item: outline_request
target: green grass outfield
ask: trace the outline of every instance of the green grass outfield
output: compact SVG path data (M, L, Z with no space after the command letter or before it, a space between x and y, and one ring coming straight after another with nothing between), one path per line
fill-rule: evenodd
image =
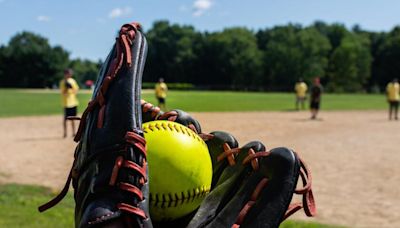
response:
M50 191L49 189L42 187L23 185L10 184L8 185L0 185L0 227L16 228L19 227L42 228L65 227L67 228L74 227L73 217L74 203L73 198L70 192L63 201L53 208L43 213L39 213L36 208L56 195L56 193ZM339 228L339 226L326 225L315 223L310 223L288 220L281 225L282 228Z
M168 93L167 104L168 108L176 108L184 110L188 112L213 112L220 111L224 112L247 111L289 111L293 110L295 101L294 94L290 93L271 93L249 92L231 92L209 91L171 91ZM62 114L61 99L58 91L48 90L28 90L6 89L0 89L0 117L40 115ZM322 99L321 110L381 110L387 108L386 97L382 94L324 94ZM79 95L80 104L78 109L81 113L85 108L91 96L90 91L82 91ZM142 98L152 103L157 104L152 91L144 91Z

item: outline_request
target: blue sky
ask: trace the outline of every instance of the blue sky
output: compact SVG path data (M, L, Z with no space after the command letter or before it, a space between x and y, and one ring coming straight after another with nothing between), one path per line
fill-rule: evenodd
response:
M396 0L244 0L131 0L70 0L66 1L56 0L0 0L0 44L6 44L13 35L24 30L34 32L48 38L52 45L61 45L70 52L72 58L104 59L110 48L117 30L124 22L137 21L141 23L145 30L151 27L152 23L157 20L166 19L174 23L193 25L198 30L214 31L233 26L245 26L252 29L257 29L292 23L298 23L306 26L318 19L329 23L338 22L350 27L357 23L364 29L375 31L389 31L396 25L400 24L400 1Z

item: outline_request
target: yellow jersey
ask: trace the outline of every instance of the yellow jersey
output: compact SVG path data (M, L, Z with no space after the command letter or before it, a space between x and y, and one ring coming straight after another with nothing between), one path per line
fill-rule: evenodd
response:
M167 87L166 83L162 82L160 83L156 83L155 90L155 94L157 98L166 98L167 96L168 87Z
M296 96L299 97L305 97L307 92L308 87L307 87L306 83L302 82L299 82L295 84L295 88Z
M388 84L386 88L387 96L387 97L389 101L399 101L400 99L400 88L399 83L395 82L396 83L391 82L389 83Z
M59 86L61 93L62 100L62 104L64 108L70 108L78 106L79 103L76 95L79 89L79 87L76 81L72 78L67 78L69 79L64 79L60 81L60 86Z

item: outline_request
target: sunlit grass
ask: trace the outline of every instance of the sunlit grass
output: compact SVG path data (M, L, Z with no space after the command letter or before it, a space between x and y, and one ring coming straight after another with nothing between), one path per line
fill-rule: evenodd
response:
M294 94L290 93L233 92L211 91L169 91L167 99L167 108L172 109L181 109L190 112L214 112L218 111L225 112L250 111L289 111L293 110L295 101ZM42 115L60 114L64 111L61 106L61 99L58 91L46 90L30 90L0 89L0 117ZM322 98L321 109L324 110L380 110L388 108L384 95L376 94L324 94ZM77 111L82 112L86 108L87 104L91 97L90 91L81 91L78 96L80 103ZM142 94L142 98L156 105L156 100L151 90ZM306 107L309 107L307 102Z
M56 193L44 187L25 185L9 184L7 185L0 185L0 227L17 228L21 227L38 228L45 228L64 227L69 228L74 227L74 202L72 194L70 193L57 205L53 208L42 213L38 212L37 207L55 196ZM326 225L322 224L287 220L280 226L283 228L339 228L338 226Z

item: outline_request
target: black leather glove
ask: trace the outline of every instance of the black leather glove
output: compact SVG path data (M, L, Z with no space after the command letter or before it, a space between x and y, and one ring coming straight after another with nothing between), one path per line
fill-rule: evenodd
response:
M75 152L75 160L65 187L61 194L47 204L41 206L38 210L43 211L58 203L67 192L71 179L73 183L75 203L75 227L152 227L148 206L149 196L145 141L143 137L140 100L142 76L147 49L147 43L137 23L123 25L114 46L100 72L94 92L94 97L83 114L75 141L79 142Z
M177 109L172 110L167 112L162 112L160 108L155 106L152 104L143 100L141 102L142 112L142 116L143 122L147 122L157 120L167 120L179 123L190 128L190 129L199 134L202 132L201 127L198 121L184 111Z
M267 150L261 142L253 141L239 148L236 141L230 134L223 132L212 132L213 137L206 141L213 163L213 176L211 192L207 196L189 223L187 227L251 227L278 227L281 222L296 211L304 207L307 216L315 216L315 205L311 187L311 175L304 164L292 150L283 147ZM303 203L290 205L294 193L303 194ZM300 174L305 185L303 189L295 190Z
M71 82L70 84L66 79L65 81L65 88L70 89L72 88Z
M295 152L284 147L267 150L261 142L253 141L240 148L237 141L232 135L225 132L202 133L199 122L185 112L177 109L163 114L157 107L140 100L141 80L145 60L147 44L137 24L133 23L122 26L115 45L101 70L94 92L94 96L84 113L75 140L79 142L75 152L75 160L64 189L56 198L38 209L43 211L57 204L65 195L72 179L76 204L75 213L75 227L150 227L155 226L170 227L277 227L287 216L304 207L306 214L312 217L315 213L315 206L311 186L311 176L308 169ZM152 223L149 213L148 202L148 181L145 142L141 128L142 121L158 120L168 120L177 122L187 126L202 136L208 146L213 166L212 189L198 209L185 217L169 222ZM289 205L294 193L303 194L303 203ZM294 190L300 176L303 182L303 189Z
M267 150L261 142L253 141L240 148L236 139L228 133L220 131L212 132L210 134L202 133L199 122L187 113L180 110L175 110L165 113L160 112L158 108L148 103L142 103L146 105L144 115L148 115L153 110L159 111L148 121L160 119L174 121L190 127L201 135L208 147L213 167L213 175L211 187L211 191L197 210L182 218L171 221L153 222L154 227L239 227L278 227L281 222L303 207L307 216L314 216L316 212L313 194L311 188L311 175L308 169L296 153L289 149L283 147ZM292 197L295 193L303 195L303 203L290 204ZM295 190L295 188L300 176L305 186L301 189Z

